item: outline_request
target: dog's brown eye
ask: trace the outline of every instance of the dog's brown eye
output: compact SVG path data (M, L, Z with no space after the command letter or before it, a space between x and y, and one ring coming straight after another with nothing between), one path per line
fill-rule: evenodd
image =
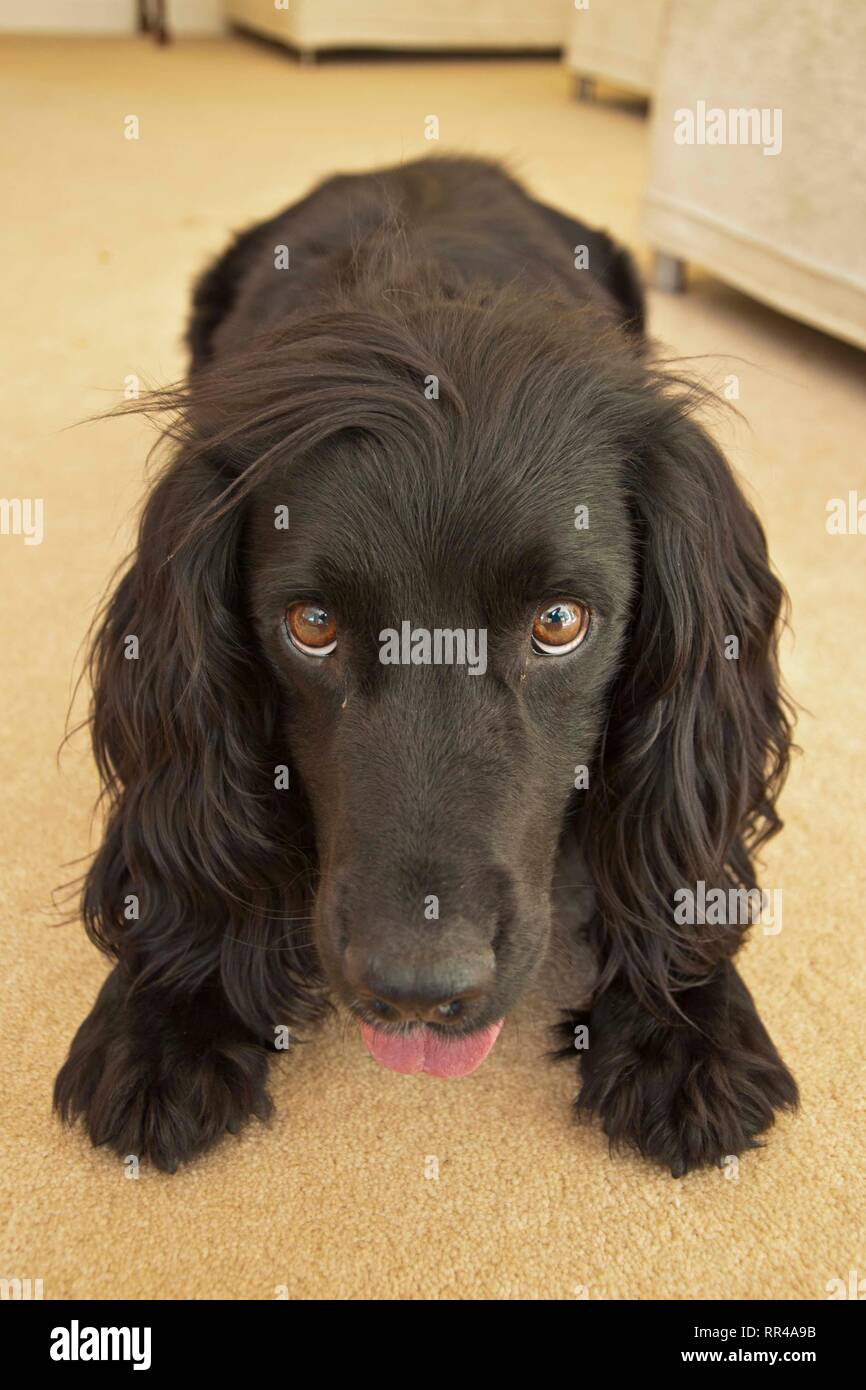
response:
M287 610L286 617L287 632L294 646L307 655L326 656L336 648L337 625L335 618L326 610L317 604L309 602L299 602L294 604Z
M538 611L533 622L532 633L533 646L537 651L546 655L562 655L573 650L582 643L588 634L591 618L591 610L583 604L571 599L558 599Z

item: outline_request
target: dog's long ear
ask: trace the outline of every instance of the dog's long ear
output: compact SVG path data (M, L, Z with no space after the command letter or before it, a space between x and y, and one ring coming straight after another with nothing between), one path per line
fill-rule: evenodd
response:
M663 395L655 402L653 422L642 421L642 448L631 485L638 568L632 622L621 675L613 692L609 725L588 797L586 848L596 886L599 909L597 927L606 983L623 972L640 998L672 1005L677 989L700 981L739 946L743 931L720 925L679 925L674 918L678 889L755 887L752 856L758 846L781 827L774 804L788 768L791 709L779 687L776 635L786 595L769 568L764 533L718 448L689 414Z
M109 599L96 630L89 661L93 693L92 739L109 812L104 840L85 880L84 917L91 936L108 952L128 962L137 980L187 990L221 986L239 1015L252 1027L270 1029L276 1021L304 1022L318 1011L318 996L300 921L303 900L291 886L306 877L305 812L294 791L277 790L275 766L287 761L277 746L277 692L245 619L241 579L242 507L232 507L208 522L226 481L210 458L182 449L152 492L143 514L134 560ZM294 1013L288 1019L285 1003L290 987Z

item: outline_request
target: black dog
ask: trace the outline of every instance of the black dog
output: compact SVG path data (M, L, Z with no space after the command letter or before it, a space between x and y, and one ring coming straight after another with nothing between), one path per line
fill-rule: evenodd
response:
M433 159L372 175L334 177L289 210L241 235L196 287L188 384L155 400L173 411L174 455L145 507L136 555L107 604L92 648L93 742L109 805L105 838L86 879L83 910L90 935L118 960L57 1079L55 1101L65 1118L83 1115L92 1140L171 1168L267 1108L267 1055L281 1026L303 1035L336 998L356 1014L372 1055L394 1069L462 1076L481 1061L518 998L551 960L573 1025L589 1024L578 1109L599 1114L606 1133L681 1173L747 1149L797 1093L731 961L751 917L720 925L677 920L675 894L720 889L740 903L754 887L752 853L780 824L774 804L788 764L790 718L777 676L776 633L784 593L768 567L764 535L719 451L693 417L701 393L652 364L643 335L642 295L629 257L608 238L533 200L494 163Z

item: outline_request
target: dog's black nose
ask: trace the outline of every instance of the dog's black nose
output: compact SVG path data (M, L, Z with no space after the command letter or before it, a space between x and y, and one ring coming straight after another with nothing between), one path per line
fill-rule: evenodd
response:
M347 950L344 962L347 978L360 1003L383 1022L459 1023L475 1003L484 997L492 984L494 960L492 950L482 950L460 958L430 963L403 963L389 968L379 959L366 958L355 947Z

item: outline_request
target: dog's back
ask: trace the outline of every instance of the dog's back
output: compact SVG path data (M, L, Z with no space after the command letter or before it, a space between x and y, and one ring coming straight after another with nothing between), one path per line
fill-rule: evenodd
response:
M634 332L643 332L643 306L639 281L628 254L607 236L534 200L496 163L477 159L429 158L400 167L358 175L340 175L330 178L297 204L242 233L197 284L188 336L194 368L238 348L260 331L296 314L310 315L339 294L351 296L371 287L386 292L425 267L439 297L458 297L485 283L495 289L519 282L534 291L554 294L570 302L593 301ZM286 274L274 276L275 264L284 267Z

